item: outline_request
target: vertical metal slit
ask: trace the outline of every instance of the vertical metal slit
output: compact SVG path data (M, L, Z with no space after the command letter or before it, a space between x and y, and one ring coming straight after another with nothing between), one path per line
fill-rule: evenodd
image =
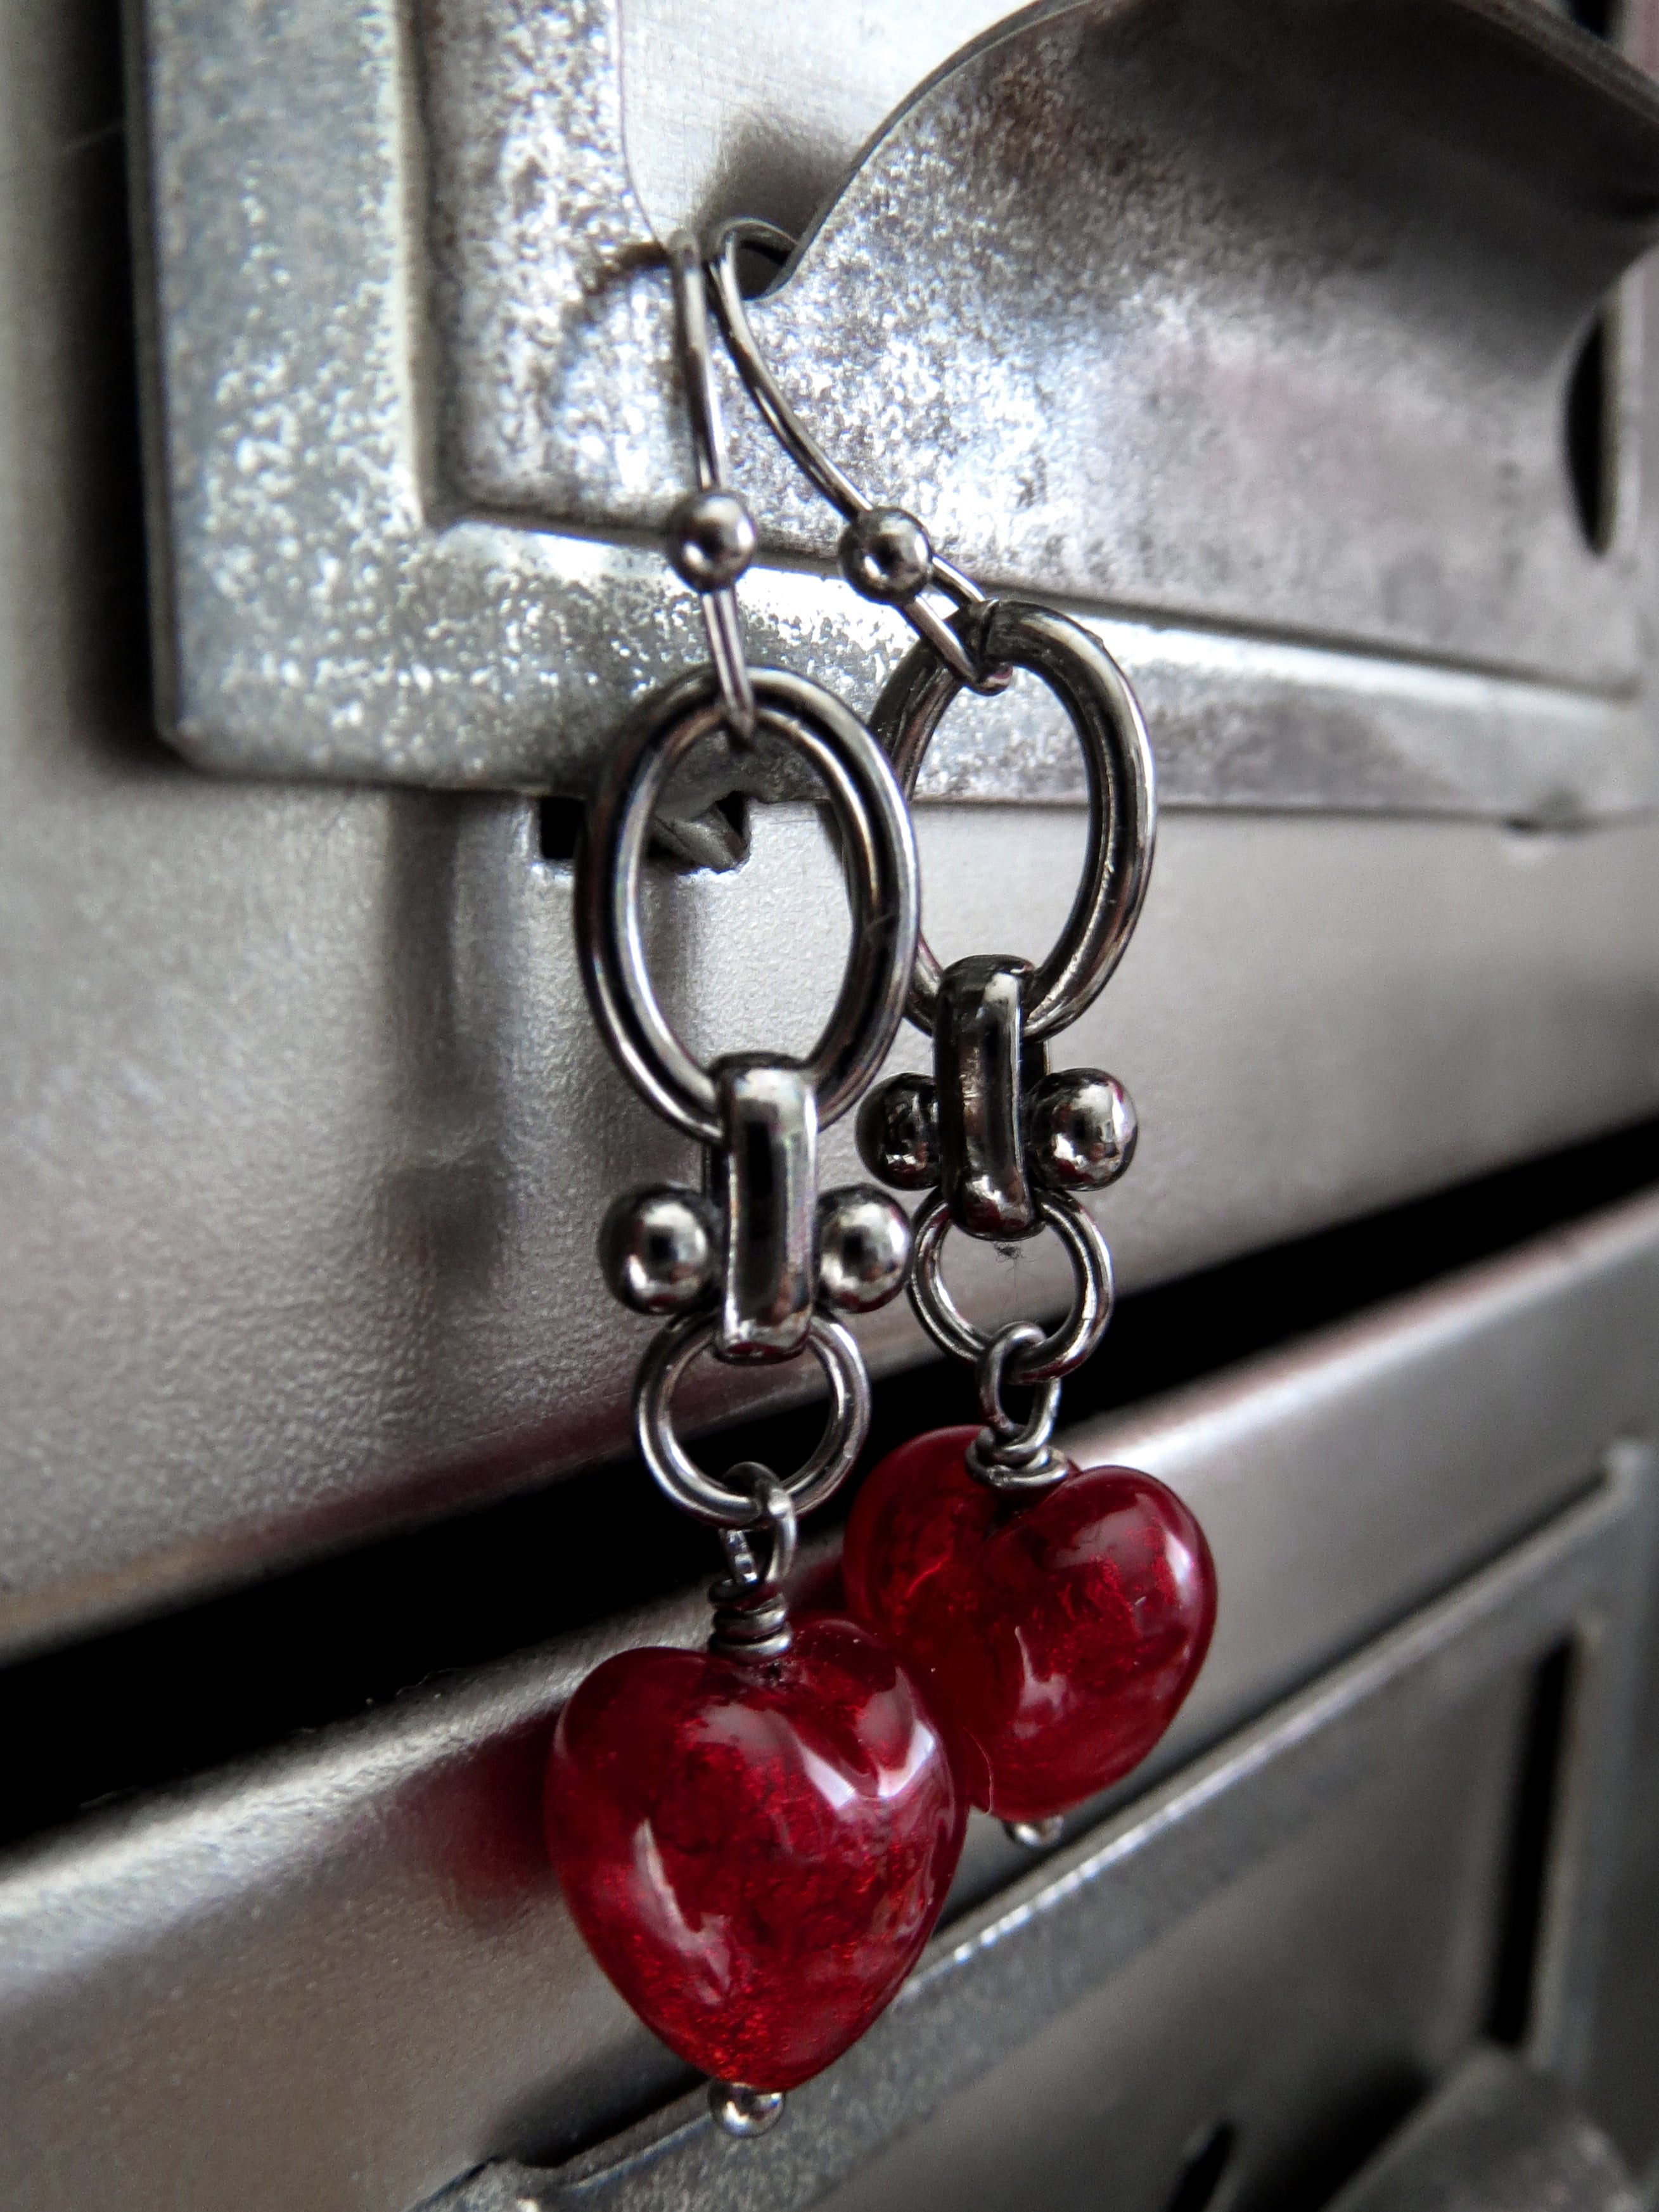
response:
M1560 1793L1561 1771L1575 1667L1575 1648L1567 1643L1540 1662L1534 1676L1517 1778L1510 1849L1498 1929L1487 2031L1495 2041L1514 2048L1523 2045L1531 2026L1553 1837Z
M541 860L550 865L568 866L574 863L585 813L584 804L579 800L550 795L543 797L539 805L539 847Z
M1616 447L1617 407L1612 385L1615 355L1610 306L1600 311L1582 343L1568 383L1565 413L1566 460L1578 522L1587 544L1595 554L1604 554L1611 545L1616 521L1618 456Z

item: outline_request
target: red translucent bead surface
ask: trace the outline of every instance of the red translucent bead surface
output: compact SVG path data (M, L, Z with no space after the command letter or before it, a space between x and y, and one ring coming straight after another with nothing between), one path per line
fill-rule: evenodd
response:
M571 1911L599 1963L623 1995L663 2040L701 2071L764 2090L788 2089L817 2072L857 2039L895 1995L933 1929L960 1852L966 1809L937 1729L911 1680L884 1647L850 1620L817 1616L799 1623L790 1650L770 1662L652 1648L615 1656L584 1680L557 1727L545 1789L548 1844Z
M1006 1820L1039 1820L1076 1804L1133 1769L1163 1735L1200 1668L1212 1633L1217 1596L1213 1565L1200 1525L1172 1491L1142 1472L1111 1467L1073 1472L1051 1492L1024 1503L997 1496L968 1474L963 1455L976 1431L968 1427L930 1432L888 1455L863 1486L849 1522L842 1559L848 1608L896 1648L951 1734L953 1753L971 1801Z

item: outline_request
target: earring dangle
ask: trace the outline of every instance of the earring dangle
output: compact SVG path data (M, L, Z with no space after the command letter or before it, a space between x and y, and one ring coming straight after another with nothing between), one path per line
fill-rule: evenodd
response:
M865 1164L895 1188L931 1192L915 1218L910 1295L916 1315L939 1348L975 1365L984 1425L925 1434L887 1455L860 1488L845 1535L842 1576L849 1608L901 1653L947 1725L966 1792L1025 1842L1048 1841L1064 1812L1118 1779L1145 1758L1171 1721L1202 1665L1215 1621L1215 1571L1202 1530L1179 1498L1148 1474L1124 1468L1075 1468L1051 1443L1063 1380L1094 1352L1111 1316L1110 1253L1081 1195L1103 1188L1128 1168L1137 1137L1133 1108L1121 1085L1099 1069L1048 1072L1048 1045L1091 1005L1117 964L1137 920L1149 878L1155 825L1154 770L1146 726L1128 681L1095 637L1055 611L1019 599L993 600L933 550L924 527L904 510L876 505L817 448L760 356L736 276L741 246L787 252L790 241L766 225L738 222L720 234L709 271L733 362L763 416L803 472L845 520L839 562L854 591L896 607L919 636L885 686L871 721L908 797L938 724L963 689L997 691L1019 667L1043 681L1068 715L1084 752L1091 807L1084 875L1060 943L1041 966L1000 956L968 957L944 970L921 941L906 1012L934 1044L933 1079L894 1078L866 1099L857 1126ZM942 1250L951 1228L1003 1245L1053 1229L1067 1249L1075 1284L1071 1312L1050 1334L1024 1322L986 1336L959 1313L943 1280ZM1036 1394L1023 1420L1003 1403L1011 1386ZM932 587L955 604L945 617L921 595Z
M817 2072L858 2038L894 1996L933 1929L960 1852L966 1809L939 1729L914 1678L869 1626L820 1612L792 1621L784 1593L800 1516L827 1500L856 1461L869 1425L869 1384L858 1346L837 1314L876 1308L903 1287L908 1226L897 1202L866 1186L817 1195L817 1133L856 1103L884 1057L902 1015L918 937L917 866L908 808L888 758L865 726L833 696L800 676L748 665L734 586L754 550L753 521L728 484L708 343L703 266L690 240L670 247L681 363L693 428L699 485L670 520L670 558L702 597L712 664L679 678L644 703L623 734L586 819L575 872L577 933L584 982L606 1044L647 1103L705 1149L702 1189L656 1186L617 1200L600 1233L608 1285L628 1307L665 1320L637 1373L633 1421L641 1456L671 1499L716 1529L726 1557L707 1650L635 1649L605 1662L578 1686L558 1722L545 1784L548 1844L571 1912L602 1968L652 2030L712 2081L713 2109L732 2133L757 2134L776 2117L785 2092ZM666 1021L645 967L639 916L640 875L651 823L672 775L696 747L726 744L735 759L763 739L790 748L817 772L836 817L854 925L848 969L824 1033L807 1060L744 1054L701 1066ZM703 1352L733 1364L816 1358L830 1389L827 1433L804 1467L786 1480L754 1463L713 1478L688 1455L672 1426L672 1397L689 1366Z

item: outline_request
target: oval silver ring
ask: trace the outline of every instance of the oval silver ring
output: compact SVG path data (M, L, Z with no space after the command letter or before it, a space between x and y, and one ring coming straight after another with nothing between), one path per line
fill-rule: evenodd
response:
M839 827L853 924L847 970L826 1027L805 1064L822 1127L833 1121L855 1101L884 1060L901 1018L919 934L918 868L908 807L886 755L858 717L822 687L787 672L752 669L758 726L805 757L826 790ZM720 730L724 713L714 671L704 667L678 679L646 701L624 730L586 820L576 869L576 931L584 981L598 1022L618 1061L648 1103L673 1124L706 1145L721 1141L715 1079L693 1056L665 1017L647 973L640 925L640 878L653 817L672 771L698 742Z
M1002 599L952 617L951 626L985 665L1010 665L1038 676L1064 708L1082 747L1089 792L1089 841L1079 887L1060 939L1032 976L1024 1012L1024 1035L1036 1041L1066 1027L1091 1005L1116 966L1138 919L1150 874L1156 825L1155 777L1150 741L1138 702L1125 675L1096 638L1066 616L1032 602ZM913 647L896 667L877 702L871 726L889 755L908 799L939 721L964 686L962 678L925 642ZM906 1011L913 1024L931 1036L942 970L925 939L920 943Z
M690 1459L673 1431L671 1401L688 1366L714 1340L718 1323L713 1316L693 1314L665 1328L648 1348L636 1377L634 1401L635 1432L639 1450L653 1478L672 1502L701 1519L723 1528L752 1528L763 1519L753 1498L710 1476ZM867 1374L856 1342L842 1323L814 1311L808 1341L830 1383L831 1403L824 1435L806 1463L783 1484L799 1517L826 1501L842 1481L862 1449L869 1427L871 1404Z
M1037 1199L1042 1221L1060 1236L1072 1263L1076 1293L1070 1313L1057 1328L1029 1350L1008 1358L1004 1371L1011 1383L1038 1386L1072 1373L1096 1350L1111 1318L1114 1295L1109 1252L1101 1231L1085 1209L1068 1196L1043 1193ZM913 1261L908 1289L913 1308L925 1329L942 1350L961 1359L978 1363L995 1341L969 1322L956 1305L942 1279L942 1248L951 1223L948 1203L942 1194L934 1196L913 1219Z

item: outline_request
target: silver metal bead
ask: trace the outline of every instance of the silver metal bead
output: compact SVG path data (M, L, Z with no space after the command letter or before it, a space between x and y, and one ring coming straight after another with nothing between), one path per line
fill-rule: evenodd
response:
M1003 1826L1009 1839L1028 1850L1045 1849L1058 1842L1064 1834L1065 1825L1064 1815L1052 1815L1035 1821L1006 1821Z
M843 576L854 592L878 603L902 604L913 598L927 585L933 571L933 551L927 531L917 519L901 508L877 507L860 513L848 522L838 541L838 560Z
M711 2112L720 2127L732 2136L751 2139L769 2131L781 2116L786 2098L783 2092L766 2092L729 2082L712 2080L708 2092Z
M921 1190L936 1185L941 1177L937 1094L933 1083L925 1077L901 1074L869 1092L860 1110L856 1125L857 1146L866 1169L890 1188Z
M599 1256L607 1285L617 1300L635 1311L655 1316L681 1313L705 1300L714 1290L721 1244L719 1213L708 1199L692 1189L665 1185L650 1187L619 1196L606 1212L599 1238Z
M1045 1079L1037 1087L1031 1103L1029 1128L1029 1158L1036 1177L1051 1189L1067 1191L1099 1190L1117 1178L1130 1164L1137 1142L1138 1125L1133 1102L1121 1084L1103 1071L1085 1069L1058 1073Z
M855 1313L871 1311L890 1301L903 1285L912 1248L908 1219L902 1208L884 1192L861 1184L825 1193L818 1202L818 1290L820 1300L839 1312Z
M728 588L744 573L753 559L757 542L755 522L743 497L726 489L702 490L685 496L671 510L664 534L668 559L684 581L702 593Z

